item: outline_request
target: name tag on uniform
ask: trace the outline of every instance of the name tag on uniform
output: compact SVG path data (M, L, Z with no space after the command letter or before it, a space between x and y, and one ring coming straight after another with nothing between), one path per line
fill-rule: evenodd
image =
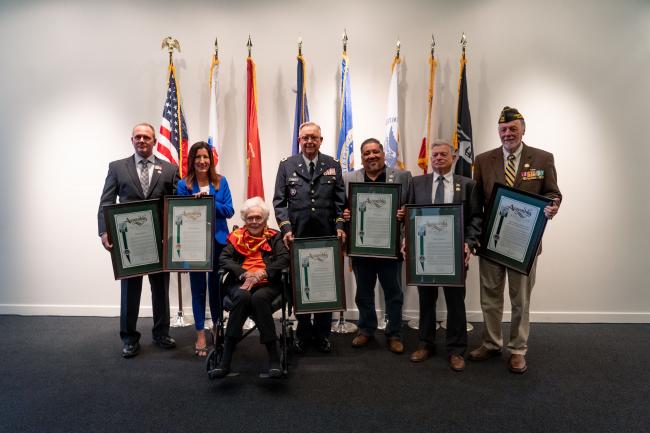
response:
M524 171L520 173L521 176L523 181L528 181L532 180L543 179L544 177L544 170L542 169L529 169L531 170Z
M298 182L299 180L300 179L296 176L297 177L290 177L288 178L288 182Z

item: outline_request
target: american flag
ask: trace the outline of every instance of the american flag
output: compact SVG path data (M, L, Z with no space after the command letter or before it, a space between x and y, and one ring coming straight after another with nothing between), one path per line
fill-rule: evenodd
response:
M168 89L165 104L163 110L159 136L156 152L157 156L171 163L179 166L179 176L184 177L187 173L188 136L184 117L180 101L180 96L177 85L176 74L175 67L171 63L169 66Z

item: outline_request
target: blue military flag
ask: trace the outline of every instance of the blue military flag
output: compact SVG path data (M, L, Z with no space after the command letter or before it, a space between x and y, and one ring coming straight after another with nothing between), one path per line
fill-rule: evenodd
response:
M337 150L337 157L341 165L343 173L353 171L354 167L353 144L353 129L352 116L351 95L349 69L349 60L344 50L342 58L341 69L341 83L340 92L341 110L339 118L339 134Z

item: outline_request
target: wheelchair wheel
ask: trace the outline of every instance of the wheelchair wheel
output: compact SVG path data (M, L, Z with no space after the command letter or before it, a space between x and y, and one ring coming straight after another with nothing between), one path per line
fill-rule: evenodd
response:
M223 345L217 345L210 351L206 359L206 371L209 372L215 369L220 362L223 356Z

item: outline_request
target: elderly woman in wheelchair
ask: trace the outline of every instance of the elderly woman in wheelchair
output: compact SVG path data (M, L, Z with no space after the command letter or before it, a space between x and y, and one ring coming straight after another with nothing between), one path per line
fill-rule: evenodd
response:
M217 378L225 377L230 373L232 357L236 346L243 336L243 324L249 316L256 322L260 336L260 343L265 345L268 355L268 376L275 378L283 375L278 347L278 341L273 316L273 302L282 292L281 271L290 265L289 253L283 243L281 233L268 227L269 208L260 197L254 197L245 202L241 211L241 217L245 223L244 227L236 229L228 235L226 246L220 256L220 266L227 274L223 288L224 298L224 307L230 311L224 342L223 355L211 376Z

